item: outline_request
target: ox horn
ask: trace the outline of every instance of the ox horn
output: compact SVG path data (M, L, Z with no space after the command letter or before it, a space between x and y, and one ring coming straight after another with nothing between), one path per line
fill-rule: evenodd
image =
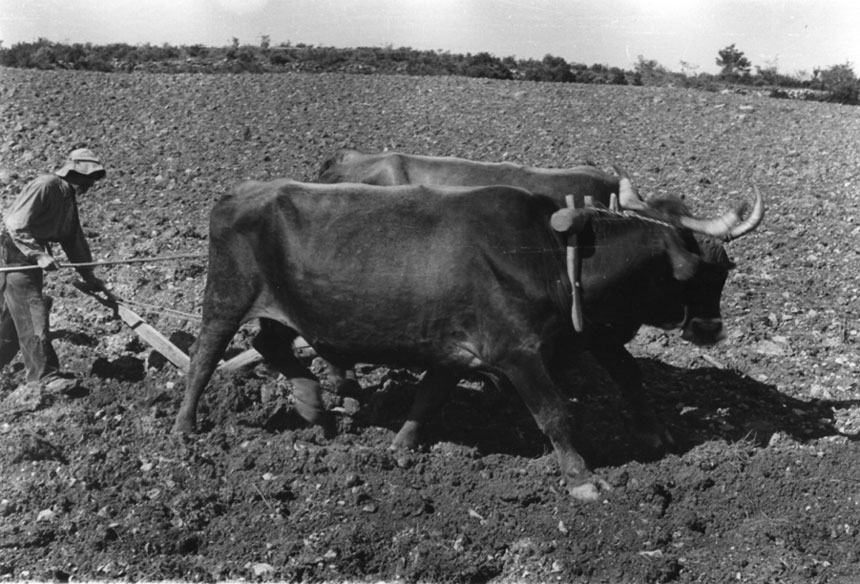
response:
M628 174L621 168L617 165L613 165L613 168L620 178L619 183L618 205L621 209L634 210L639 210L647 208L647 203L641 197L633 186Z
M741 223L733 228L726 239L727 242L747 234L756 229L763 220L765 209L763 198L757 186L758 185L754 185L755 201L753 208L748 217Z
M757 187L754 187L756 197L753 209L745 220L741 220L741 216L744 212L747 206L744 202L736 208L717 218L701 220L690 217L680 217L681 225L694 231L720 239L727 242L740 237L754 230L762 221L764 214L764 206L763 199Z

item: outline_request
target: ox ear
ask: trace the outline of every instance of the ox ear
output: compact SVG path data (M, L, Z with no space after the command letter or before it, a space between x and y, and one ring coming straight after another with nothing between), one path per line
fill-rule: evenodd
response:
M674 278L679 281L685 281L691 279L696 273L701 262L700 256L687 250L682 246L670 243L667 250L672 266Z
M581 209L565 208L557 211L551 216L550 222L553 229L558 232L563 233L578 233L583 230L591 214L587 209Z

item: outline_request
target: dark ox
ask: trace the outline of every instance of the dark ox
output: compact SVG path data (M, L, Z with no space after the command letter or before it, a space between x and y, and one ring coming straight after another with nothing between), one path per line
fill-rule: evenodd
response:
M609 207L613 194L619 194L621 208L659 216L671 215L691 229L696 242L690 242L701 259L699 269L685 284L686 317L681 324L682 338L699 345L712 345L725 337L720 309L722 290L732 265L721 241L739 237L755 228L763 217L764 207L759 196L747 221L724 233L723 225L694 220L685 205L674 197L648 199L647 203L641 199L624 172L617 168L618 177L591 166L582 165L564 169L532 167L509 163L488 163L453 157L424 156L393 152L367 153L351 149L341 149L323 163L318 180L325 183L354 182L382 185L416 184L477 186L486 185L510 185L553 198L559 207L566 207L565 197L572 194L579 205L587 198ZM584 310L588 349L607 371L635 408L638 428L650 446L656 448L672 443L671 438L657 421L641 397L641 371L624 345L632 339L642 324L663 324L655 321L627 321L624 326L594 327L593 303ZM353 372L329 365L329 371L341 393L354 391L356 380ZM415 434L397 437L396 446L414 446ZM612 301L604 306L615 306Z
M652 205L660 207L672 204L674 214L688 217L690 228L698 229L689 212L676 198L646 203L639 196L625 173L616 167L621 176L614 176L593 166L583 165L566 168L543 168L507 163L482 162L454 157L427 156L393 152L367 153L352 149L339 149L323 163L318 179L325 184L343 182L382 185L400 185L413 184L447 186L469 186L508 185L553 198L560 207L566 207L565 197L573 195L578 204L589 197L596 203L609 206L612 194L619 194L622 208L640 210ZM728 271L733 266L720 241L715 240L712 233L695 233L704 265L690 285L690 314L682 335L684 339L702 345L714 344L724 338L719 302ZM757 206L753 212L756 222L761 220L764 206Z
M383 187L353 184L323 185L281 181L245 183L217 203L211 212L209 266L204 296L202 329L192 351L185 396L173 430L188 433L195 428L198 401L228 343L243 322L259 317L261 330L253 343L266 360L291 382L298 411L311 422L323 422L324 413L318 380L286 347L300 335L325 359L342 367L357 362L426 368L403 434L413 433L421 419L440 402L459 377L471 372L481 373L498 385L515 388L553 445L571 495L585 500L596 499L605 483L592 474L575 448L577 428L570 413L565 392L559 388L570 353L584 348L570 321L570 286L565 263L565 235L552 230L551 219L559 208L551 199L511 187L452 188L415 186ZM581 276L585 311L602 335L610 337L646 321L666 325L682 322L687 311L684 286L701 268L701 254L692 232L668 212L649 220L596 209L582 209L557 213L553 225L578 237L583 254ZM728 219L727 232L737 227L736 217Z

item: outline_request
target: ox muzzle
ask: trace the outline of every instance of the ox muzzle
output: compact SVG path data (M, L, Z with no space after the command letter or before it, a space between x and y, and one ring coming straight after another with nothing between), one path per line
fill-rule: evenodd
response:
M726 336L721 318L704 318L696 317L686 321L683 326L682 338L694 344L704 346L713 345L723 340Z
M662 329L667 330L682 329L681 337L685 340L694 344L702 346L706 346L713 345L725 339L726 335L724 331L722 317L690 317L689 306L684 306L683 318L679 321L669 322L659 325Z

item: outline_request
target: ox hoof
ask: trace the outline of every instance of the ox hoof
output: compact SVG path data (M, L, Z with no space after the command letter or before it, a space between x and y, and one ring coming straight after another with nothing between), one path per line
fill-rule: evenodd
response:
M593 477L587 482L581 483L575 486L568 486L568 493L575 499L585 502L594 502L600 499L603 493L611 491L612 487L604 480L597 477Z
M415 423L407 421L396 435L390 447L393 450L400 450L404 449L411 450L417 450L418 446L418 429Z
M306 379L292 379L292 395L294 402L294 406L299 415L311 424L320 425L325 425L326 413L319 384L314 381Z
M303 419L312 424L317 425L324 425L326 418L326 411L314 404L309 404L296 400L294 404L296 410Z
M324 437L328 439L334 438L338 434L336 418L325 410L312 405L310 406L298 401L294 404L297 411L301 417L311 424L322 428Z
M305 420L309 423L321 427L326 438L334 438L337 434L337 426L335 417L325 410L321 401L313 400L309 403L300 399L296 395L293 404L297 413Z
M181 419L177 419L174 424L170 432L177 435L183 434L190 434L194 433L196 424L192 421Z
M411 437L403 438L398 435L392 442L391 446L389 448L392 450L409 450L413 451L418 449L418 442L417 438Z

